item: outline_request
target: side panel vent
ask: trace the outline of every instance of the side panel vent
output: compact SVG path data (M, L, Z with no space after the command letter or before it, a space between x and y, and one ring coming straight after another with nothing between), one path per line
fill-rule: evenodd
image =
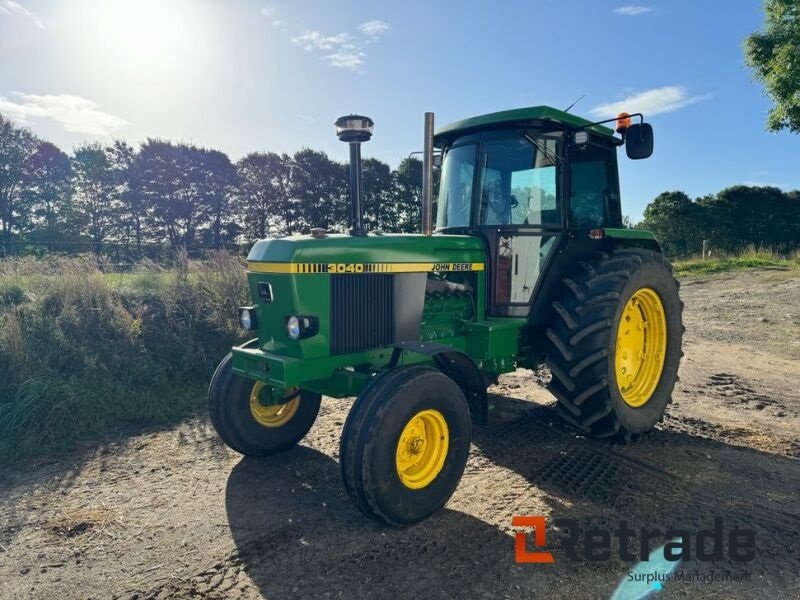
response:
M331 354L340 354L365 350L392 344L394 340L394 276L390 274L338 274L330 276L331 288Z

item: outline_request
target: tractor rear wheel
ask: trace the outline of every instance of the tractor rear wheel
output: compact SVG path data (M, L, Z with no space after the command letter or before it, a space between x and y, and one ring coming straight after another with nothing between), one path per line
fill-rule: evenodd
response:
M263 405L261 400L266 384L236 375L232 370L232 355L228 354L219 365L213 376L209 389L209 413L212 424L220 437L231 449L248 456L265 456L291 448L305 436L315 421L320 407L321 395L298 389L283 404Z
M463 393L454 381L436 369L424 366L408 366L395 369L378 376L357 398L348 416L341 437L340 460L343 479L348 494L362 513L375 520L392 526L406 526L425 519L445 504L456 489L465 467L471 441L471 423L468 405Z
M558 401L558 410L563 418L585 434L603 438L616 438L626 441L649 431L662 419L676 382L681 352L683 304L678 295L679 284L672 275L672 268L660 253L642 249L622 249L579 262L575 270L562 279L562 296L553 303L553 324L546 332L550 347L547 362L553 375L549 388Z

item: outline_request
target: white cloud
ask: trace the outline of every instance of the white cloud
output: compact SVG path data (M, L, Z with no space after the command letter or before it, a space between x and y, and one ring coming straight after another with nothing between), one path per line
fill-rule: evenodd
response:
M299 35L291 38L291 42L297 45L301 45L306 51L319 50L331 50L342 47L346 45L352 45L350 41L350 35L346 33L340 33L328 36L324 35L317 31L305 31Z
M272 26L277 28L282 26L283 25L283 21L279 20L276 20L272 21Z
M633 5L622 6L613 10L617 14L627 16L636 16L652 12L654 10L650 7Z
M359 30L366 35L372 37L376 37L384 33L390 29L390 25L384 21L376 20L371 20L360 25Z
M45 26L37 14L29 10L14 0L2 0L0 3L0 14L4 14L10 16L19 16L31 20L35 26L41 29L45 29Z
M325 57L329 65L334 66L334 67L347 69L353 71L359 71L363 66L365 61L366 55L364 52L357 50L344 50L329 54Z
M270 7L266 7L261 9L261 14L266 17L270 17L274 15L276 11L275 10L275 9Z
M0 96L0 113L4 113L15 119L27 124L32 118L48 118L60 123L66 131L91 135L108 135L128 124L124 119L100 110L96 103L88 99L68 94L52 94L46 95L26 94L19 92L11 92L12 99Z
M366 49L384 33L390 29L390 25L382 21L374 20L360 24L356 33L341 32L330 36L314 30L307 30L290 38L292 43L301 47L308 52L318 52L330 66L361 73L367 58ZM274 26L280 26L284 32L283 23L279 21Z
M607 117L611 118L622 112L634 113L640 112L647 116L651 116L674 111L689 105L702 101L710 99L713 94L707 94L699 96L691 96L686 88L682 86L665 86L630 95L622 100L599 105L590 110L591 114L599 118Z

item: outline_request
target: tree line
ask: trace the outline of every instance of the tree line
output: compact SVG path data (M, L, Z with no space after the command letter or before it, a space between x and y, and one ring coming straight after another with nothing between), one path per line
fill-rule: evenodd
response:
M659 195L644 209L644 220L638 227L648 229L656 235L667 255L681 257L701 254L704 239L710 250L716 253L734 253L751 246L768 248L778 252L787 253L800 247L800 190L785 192L776 187L738 185L726 188L715 194L692 199L683 191L669 191Z
M94 142L80 145L70 155L0 115L0 252L29 242L63 250L73 244L100 252L106 245L122 245L142 257L144 247L153 244L174 248L219 248L245 244L268 236L308 232L314 226L342 232L349 228L351 207L348 195L348 165L330 159L324 152L303 148L292 155L255 151L234 162L223 152L184 143L149 138L137 150L121 139L107 145ZM637 226L653 231L669 256L699 255L704 238L716 252L735 252L753 244L787 252L800 246L800 191L784 192L778 188L739 185L694 200L681 190L662 193L645 208L643 222ZM419 160L408 158L395 169L376 159L363 160L364 217L367 229L391 232L419 232L422 168Z
M108 243L125 244L141 250L144 245L155 243L190 249L197 247L224 248L227 244L248 242L268 236L306 232L312 227L343 231L349 228L348 165L329 158L324 152L303 148L292 155L255 151L234 162L223 152L194 145L150 138L137 149L121 139L105 145L96 142L79 145L70 155L0 114L0 243L26 242L54 244L83 243L98 250ZM367 229L404 232L419 230L421 194L421 161L411 158L403 160L396 170L376 159L363 160L364 219Z

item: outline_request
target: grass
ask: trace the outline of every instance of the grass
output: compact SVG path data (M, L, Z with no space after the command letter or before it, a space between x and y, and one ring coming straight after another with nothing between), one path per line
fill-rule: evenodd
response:
M238 329L235 308L246 301L245 265L238 259L222 253L206 263L196 263L179 256L174 268L166 269L150 264L137 265L132 273L105 273L90 259L5 260L0 262L0 462L14 461L23 457L66 450L77 440L92 437L118 425L166 423L197 411L205 404L205 389L217 363L244 333Z
M785 270L800 270L800 254L796 253L792 256L783 256L768 250L760 249L750 249L736 255L704 259L698 257L682 260L673 261L674 270L676 275L706 275L745 269L766 268L773 268Z

